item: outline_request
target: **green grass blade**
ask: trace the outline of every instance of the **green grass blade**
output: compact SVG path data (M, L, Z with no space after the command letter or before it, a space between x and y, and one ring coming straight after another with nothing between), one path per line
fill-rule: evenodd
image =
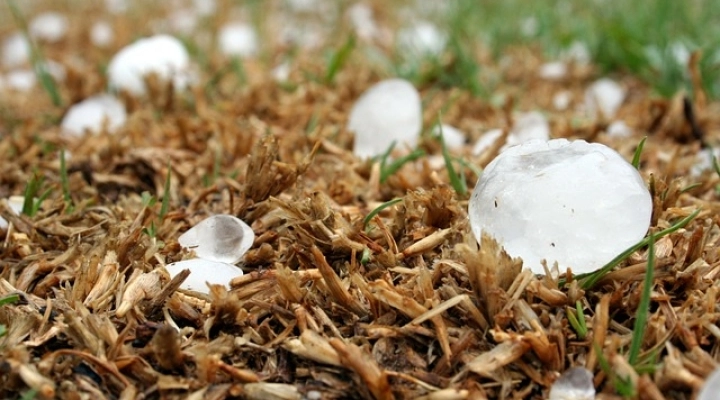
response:
M439 137L441 142L442 154L444 159L450 182L452 186L459 195L465 196L467 193L467 185L464 178L459 175L455 169L452 162L452 158L446 145L444 140L444 136L442 126L438 119L438 125L440 133Z
M169 161L168 163L168 167L166 179L164 184L163 195L159 216L160 220L163 220L169 209L170 197L170 190L171 178L172 170Z
M581 280L581 287L586 290L591 288L616 266L636 251L648 245L650 238L646 237L620 254L600 269L591 273L578 275L575 277ZM700 213L700 209L697 209L691 214L669 227L653 235L655 241L684 227L694 219Z
M644 146L645 143L647 139L646 135L639 143L637 147L632 160L632 164L634 168L639 169L641 153L642 153Z
M7 304L12 304L19 301L20 297L18 293L12 293L0 298L0 306L9 305Z
M38 192L43 183L44 179L45 178L39 177L35 172L32 177L26 185L24 192L24 201L23 203L22 214L33 217L36 214L35 201Z
M393 161L388 165L384 165L385 163L384 159L381 165L380 182L383 183L391 176L396 172L405 164L412 161L416 160L425 155L424 151L420 149L417 149L412 152L398 159Z
M586 325L586 320L583 309L582 304L579 299L578 301L577 299L576 304L577 319L578 321L582 332L580 338L583 339L587 336L588 332L587 323Z
M17 6L14 0L6 0L15 21L26 39L30 47L30 55L34 71L39 81L51 100L53 105L58 107L62 105L62 100L56 84L54 80L47 70L45 61L41 51L34 43L29 33L27 22Z
M382 211L387 208L402 201L402 198L397 198L383 203L371 211L363 220L363 227L365 228L374 217Z
M653 234L648 235L648 257L643 289L636 313L636 317L634 325L631 344L628 359L630 365L636 366L641 349L648 315L654 275L655 259L655 238Z
M341 48L333 54L328 63L328 67L324 78L325 84L332 83L332 82L337 74L342 68L342 67L346 62L355 47L356 42L355 37L351 35L348 38Z

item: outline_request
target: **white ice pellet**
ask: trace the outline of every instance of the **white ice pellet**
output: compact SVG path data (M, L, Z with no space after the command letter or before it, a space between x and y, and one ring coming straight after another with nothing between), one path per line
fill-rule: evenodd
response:
M469 204L470 223L475 236L479 242L483 231L496 239L512 257L522 257L525 266L539 274L545 273L540 261L545 259L550 267L557 261L562 272L570 266L575 273L593 272L623 251L643 238L649 226L652 210L652 198L639 172L615 151L601 144L556 139L548 141L533 141L507 149L487 165L476 185Z
M583 367L572 367L564 372L552 385L549 393L548 400L594 400L596 392L593 381L593 375L590 371Z
M193 251L200 258L212 261L233 264L239 262L247 251L252 246L255 236L253 230L243 221L233 216L221 214L212 216L202 221L181 235L178 239L179 244L183 247Z
M190 275L185 279L179 288L184 290L188 290L202 293L209 294L208 283L222 285L230 290L230 282L235 278L243 275L243 271L234 265L225 263L198 258L176 262L165 266L172 279L181 272L186 269L190 271Z
M353 106L349 116L348 129L355 133L355 138L353 152L357 157L364 158L380 155L386 152L394 141L397 149L416 148L422 125L422 114L420 96L418 92L410 82L402 79L388 79L375 84L364 93Z
M258 51L258 39L255 29L249 24L238 22L225 25L221 28L218 35L218 40L221 52L225 55L243 57L253 57Z
M550 126L546 117L541 113L536 110L531 112L523 113L516 116L513 126L508 135L506 143L502 150L520 144L533 140L548 140L550 136Z
M444 142L446 147L451 150L461 149L465 144L466 139L466 135L461 131L453 126L446 124L441 124L434 127L432 132L434 136L438 136L442 133Z
M120 50L111 60L107 70L110 88L125 90L134 95L142 95L146 92L144 77L150 74L154 74L162 80L173 80L176 89L184 89L188 83L187 75L190 67L190 59L186 49L178 39L168 35L157 35L152 37L140 39Z
M553 106L556 110L562 111L567 109L570 105L572 99L572 95L570 91L564 90L556 93L552 98Z
M611 123L607 128L607 132L608 136L621 138L625 138L631 136L633 131L624 121L620 120L616 120Z
M34 17L29 24L29 31L31 36L37 39L52 43L62 40L66 35L69 25L67 17L57 12L45 12Z
M439 56L444 50L447 43L447 34L443 32L433 24L425 21L421 21L402 29L398 33L398 47L401 51L409 53L410 56Z
M93 44L98 47L104 48L109 46L112 42L114 38L114 32L111 26L108 22L104 21L96 21L92 26L90 32L90 39Z
M560 61L555 61L553 62L548 62L540 66L538 72L538 76L543 79L552 81L559 80L563 79L567 74L567 66L564 62Z
M347 13L349 19L357 36L364 40L370 40L376 37L379 33L379 29L373 16L373 11L371 7L364 3L356 3L348 8Z
M88 131L92 133L96 133L101 132L106 123L107 132L113 132L125 123L127 117L125 108L122 102L110 95L104 94L90 97L72 106L65 115L61 123L61 128L64 133L73 136L79 136Z
M502 129L493 129L486 132L481 136L478 139L475 143L472 150L472 155L478 156L485 152L488 149L501 137L502 133Z
M16 69L18 70L13 70L6 74L5 79L5 86L9 89L14 90L20 92L26 92L32 89L35 85L37 81L36 74L35 72L29 69Z
M23 196L10 196L7 200L11 210L16 214L19 215L22 211L24 205L24 201L25 197ZM8 227L8 222L4 218L0 217L0 231L5 231Z
M2 64L6 67L16 67L29 62L31 53L30 45L24 34L20 32L15 32L4 39L2 50Z
M585 105L589 114L598 118L601 114L606 118L613 118L624 101L626 93L624 88L616 82L608 78L603 78L594 82L585 92Z

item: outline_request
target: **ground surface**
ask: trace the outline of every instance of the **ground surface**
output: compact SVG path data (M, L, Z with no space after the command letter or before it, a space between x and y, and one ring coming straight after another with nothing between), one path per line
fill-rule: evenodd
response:
M118 34L110 49L95 49L84 33L89 22L76 17L64 42L43 47L43 56L61 61L67 68L66 80L56 86L63 105L55 105L40 85L28 92L2 91L0 105L0 198L24 194L33 181L48 195L34 215L15 216L0 199L0 215L12 223L0 236L0 296L9 301L0 307L0 323L6 328L0 342L0 398L382 398L543 398L560 373L577 364L592 370L599 397L691 398L718 363L718 277L720 273L718 175L712 168L695 177L689 174L702 147L716 144L720 130L720 104L705 93L698 54L686 70L690 90L663 99L642 79L618 71L613 75L629 92L617 116L633 128L631 137L619 138L607 135L608 119L587 117L580 109L585 89L601 72L594 64L572 64L566 77L550 81L537 78L543 55L536 47L506 47L500 60L479 48L471 54L473 80L492 82L492 93L472 93L472 88L455 85L469 54L452 53L432 62L418 61L417 85L422 95L426 129L439 118L465 131L470 144L455 156L480 169L492 159L498 148L477 156L470 155L471 144L487 129L512 127L515 111L543 110L550 120L553 137L579 138L608 144L630 160L643 136L649 137L640 156L640 170L655 198L651 232L677 228L656 240L650 263L646 245L620 261L615 269L595 282L562 274L558 280L524 272L489 241L479 252L467 220L468 193L457 193L444 166L429 161L442 152L439 142L427 133L419 144L427 155L405 165L382 182L380 164L356 159L351 152L353 136L344 129L352 102L371 84L392 74L372 62L374 53L359 42L334 76L322 51L294 50L288 82L276 83L268 70L290 50L281 46L257 59L232 62L211 49L193 53L200 65L200 85L182 94L154 81L148 98L123 97L130 117L120 131L70 139L61 135L58 124L68 106L105 88L104 66L115 51L148 29L146 22L167 12L154 10L109 17ZM230 292L216 286L209 297L176 291L161 266L190 256L177 245L178 235L212 213L233 213L253 226L257 239L241 266L247 274L233 282ZM632 351L648 263L655 268L649 307L638 353ZM552 97L565 89L571 94L571 106L565 111L554 110ZM477 178L476 171L456 162L471 190ZM228 14L220 12L204 29L213 30ZM101 8L87 8L88 19L104 17ZM400 200L365 221L379 206L394 199ZM376 6L381 21L395 21ZM0 33L16 30L10 19ZM341 49L342 40L327 48Z

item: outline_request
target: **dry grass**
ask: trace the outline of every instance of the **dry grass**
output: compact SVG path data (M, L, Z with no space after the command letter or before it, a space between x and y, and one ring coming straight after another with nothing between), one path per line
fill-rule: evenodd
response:
M654 193L653 231L663 229L699 208L701 214L686 227L657 242L655 283L641 357L651 355L652 373L637 372L626 358L648 256L642 249L588 291L575 281L530 275L488 238L479 251L468 225L466 200L451 190L446 172L423 160L407 165L381 185L377 166L355 159L349 151L352 137L344 128L352 101L379 76L361 61L344 67L333 85L316 82L300 71L323 71L317 60L300 58L292 71L297 87L291 89L275 84L260 64L246 63L248 85L240 87L233 75L223 76L212 89L178 93L156 82L149 99L124 98L131 115L121 131L72 141L60 136L56 121L65 110L53 107L40 90L6 97L0 109L0 198L20 193L35 173L54 191L36 216L14 216L0 199L0 215L12 223L8 231L0 234L0 296L18 293L21 301L0 307L0 321L8 330L0 340L0 398L15 398L32 388L38 398L193 398L306 399L360 398L397 399L541 398L562 371L579 364L593 371L600 398L615 398L616 383L600 367L605 360L619 376L628 377L643 398L690 398L717 364L720 338L717 277L720 273L718 178L712 171L694 179L687 174L701 145L693 133L701 132L706 143L716 143L720 134L720 104L695 95L693 121L683 109L683 95L668 100L656 99L633 78L623 78L631 93L620 114L636 131L649 134L640 169ZM488 128L511 126L513 109L550 108L553 93L568 88L577 102L594 71L578 66L564 82L547 82L534 78L539 61L532 51L509 51L510 68L487 65L503 77L506 102L498 106L453 89L423 88L426 127L442 108L444 120L465 130L473 140ZM233 282L231 291L215 286L208 297L176 290L184 276L171 281L161 266L188 257L177 244L178 235L211 213L234 213L252 225L257 238L242 267L247 273ZM608 121L578 120L569 112L550 113L554 137L582 138L607 143L630 159L640 137L618 140L603 134ZM88 66L69 66L69 78L60 88L63 98L73 102L104 87L104 76ZM63 201L58 147L73 153L68 168L73 210ZM589 332L581 338L567 319L579 301ZM160 204L143 204L142 191L170 199L169 213L160 218ZM395 198L403 201L381 212L364 228L362 219L381 203ZM482 167L493 158L498 146L470 161ZM430 154L440 154L439 145L428 137L420 145ZM219 69L224 61L212 59L210 71ZM169 192L163 191L170 170ZM476 177L467 171L471 188Z

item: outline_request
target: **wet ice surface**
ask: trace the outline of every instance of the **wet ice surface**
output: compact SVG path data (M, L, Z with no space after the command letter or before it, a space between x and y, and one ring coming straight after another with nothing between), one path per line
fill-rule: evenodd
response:
M353 151L355 155L361 158L371 157L383 154L394 141L397 149L412 148L416 147L422 127L422 114L420 96L418 92L410 82L402 79L388 79L371 86L356 102L351 109L348 125L348 129L356 134Z
M178 238L179 245L193 251L200 258L212 261L233 264L239 262L247 251L252 246L254 239L254 232L248 225L241 220L231 215L214 215L202 221L187 231Z
M243 275L243 271L239 268L233 265L225 263L198 258L176 262L168 265L165 268L172 278L187 268L191 273L181 284L180 289L194 291L209 294L209 289L206 283L223 285L230 290L230 282L232 279Z
M551 400L591 400L595 399L595 388L593 382L593 374L585 368L581 367L572 367L563 373L553 384L550 391L548 399Z
M539 274L545 273L540 261L545 259L550 267L557 260L561 271L570 266L575 274L595 271L627 248L643 238L649 226L652 209L651 197L639 173L615 151L604 145L563 139L547 141L533 141L510 148L502 153L487 166L474 189L469 206L469 214L472 230L479 242L482 231L488 232L514 257L521 257L526 267Z

